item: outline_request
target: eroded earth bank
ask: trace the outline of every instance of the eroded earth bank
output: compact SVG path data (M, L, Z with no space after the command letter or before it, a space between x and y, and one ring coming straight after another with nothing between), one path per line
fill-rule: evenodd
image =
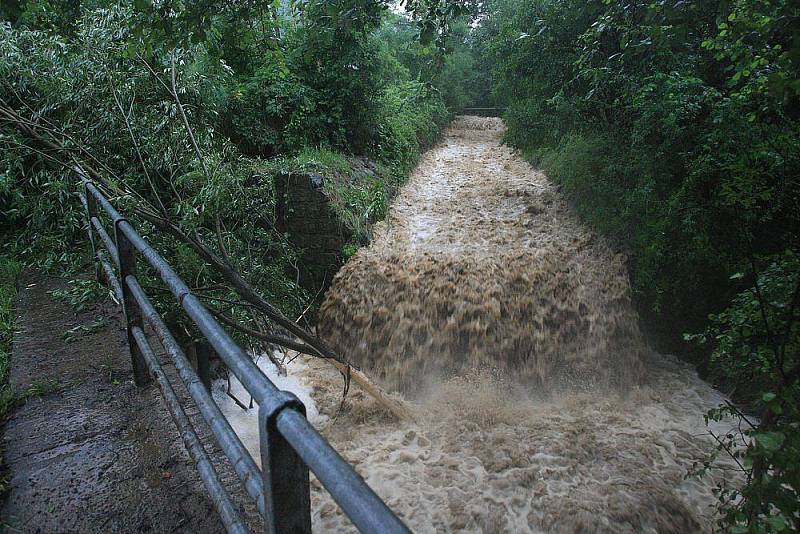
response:
M726 482L723 469L703 478L686 477L694 462L703 461L712 447L702 415L724 399L676 358L650 353L637 327L622 259L579 223L553 184L501 143L502 125L499 120L463 116L454 122L441 143L423 157L417 170L397 198L371 246L359 251L337 276L321 310L320 332L338 349L391 390L398 390L417 407L416 422L394 422L358 391L352 392L344 411L338 412L342 379L319 360L296 360L287 369L312 390L314 423L414 531L531 532L694 532L713 528L714 485ZM349 524L327 494L314 484L314 523L322 531L338 531ZM232 418L244 418L228 405Z

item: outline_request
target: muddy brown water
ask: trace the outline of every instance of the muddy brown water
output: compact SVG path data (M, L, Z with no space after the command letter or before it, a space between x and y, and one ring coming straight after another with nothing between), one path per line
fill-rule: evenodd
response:
M711 474L701 478L686 476L695 462L704 460L713 447L702 414L725 398L698 377L692 368L675 358L649 351L637 326L622 258L578 222L555 186L500 141L504 126L497 118L457 117L439 145L426 154L392 206L373 243L357 253L338 274L321 309L319 330L334 346L388 388L401 391L416 408L416 422L393 422L362 392L353 392L345 410L336 417L342 380L320 360L304 360L294 372L311 387L319 412L331 417L317 426L413 530L423 532L710 532L715 522L715 486L739 483L728 462L720 460ZM323 490L316 485L312 497L315 524L322 530L347 530L350 524ZM715 430L726 431L731 423L722 422Z
M424 155L409 183L396 198L373 243L348 262L335 279L320 312L320 333L358 366L364 367L391 389L412 392L466 369L488 367L511 373L534 389L547 394L553 390L628 389L642 380L645 348L629 298L630 290L621 255L615 254L578 221L552 183L499 142L504 128L497 118L460 117L454 121L441 145Z
M499 142L503 124L493 119L459 118L447 132L442 142L428 153L393 204L388 219L371 246L360 251L337 278L323 308L321 330L340 349L389 387L404 391L416 419L399 423L354 386L341 412L341 376L322 360L300 357L288 366L286 384L302 382L316 405L312 421L398 515L416 532L710 532L714 523L714 486L740 482L722 459L706 478L686 477L688 470L713 449L701 414L725 399L676 358L649 352L637 328L622 259L579 223L551 183ZM2 508L2 524L8 531L167 532L215 532L222 527L154 387L139 391L130 381L130 364L119 314L107 308L75 315L47 293L65 282L45 277L27 277L21 290L19 332L15 339L11 382L24 391L36 378L57 378L60 386L17 407L3 436L11 492ZM347 532L355 529L312 475L312 519L315 532ZM258 461L257 409L243 411L216 385L215 397ZM241 494L233 473L226 467L196 412L190 413L227 486ZM109 324L73 344L63 340L64 331L103 315ZM246 515L258 529L251 505Z

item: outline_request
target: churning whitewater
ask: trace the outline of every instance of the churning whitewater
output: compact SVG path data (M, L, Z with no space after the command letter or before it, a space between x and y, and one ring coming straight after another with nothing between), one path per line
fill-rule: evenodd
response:
M408 392L426 387L428 382L469 369L488 367L511 372L537 390L627 389L641 380L644 345L629 298L629 287L622 260L579 223L553 185L500 142L502 123L495 118L459 117L451 126L443 143L425 155L407 185L399 195L372 245L357 254L340 272L321 309L320 333L356 364L370 371L388 387Z
M416 410L415 422L393 421L371 398L355 390L340 412L341 377L322 360L298 359L286 368L311 391L318 428L414 532L691 532L711 530L714 520L714 486L737 481L721 478L726 466L702 478L686 476L695 463L704 461L713 447L702 414L725 399L676 358L650 353L638 329L622 258L581 225L551 182L501 143L502 123L497 119L458 117L439 145L427 153L395 201L370 246L359 251L337 276L321 309L319 331L339 351L388 388L407 394ZM312 479L313 522L319 532L353 529L327 493ZM255 418L230 402L222 408L232 419Z

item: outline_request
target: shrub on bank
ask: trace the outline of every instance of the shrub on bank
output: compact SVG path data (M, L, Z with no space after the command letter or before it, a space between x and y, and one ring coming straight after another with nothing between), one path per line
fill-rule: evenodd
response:
M166 35L158 29L167 22L113 2L105 7L84 7L80 13L54 10L48 20L61 17L60 23L40 26L36 19L22 16L0 25L0 97L10 113L22 116L22 122L5 121L0 127L0 166L3 170L0 192L5 217L1 229L4 249L42 267L76 269L85 262L82 208L76 196L79 187L69 159L75 157L121 189L114 200L123 210L142 202L166 211L170 219L211 241L221 231L230 257L264 293L288 310L303 310L308 297L294 283L298 252L275 229L274 179L278 172L312 168L327 178L334 207L363 243L370 224L383 217L389 200L412 167L421 150L432 143L447 116L440 95L421 82L411 80L408 70L373 36L385 13L371 10L342 12L328 2L311 2L287 19L261 20L265 13L225 4L213 18L213 28L197 43L197 34L183 35L179 25ZM185 279L204 285L214 277L189 251L140 220L141 229L166 257L175 259ZM60 140L61 150L42 150L43 140L24 128L26 117L40 125L39 133ZM371 160L372 172L352 174L352 163ZM182 110L171 93L173 68Z

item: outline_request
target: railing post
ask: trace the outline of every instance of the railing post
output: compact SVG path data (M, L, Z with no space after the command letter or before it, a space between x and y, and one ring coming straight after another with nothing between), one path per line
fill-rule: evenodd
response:
M95 242L92 219L97 216L97 201L93 194L91 194L88 188L88 182L84 182L84 194L86 202L86 216L87 230L91 251L91 256L92 262L95 267L95 276L97 281L101 283L103 282L102 272L97 254L97 250Z
M282 409L294 409L300 411L305 417L305 409L301 402L292 395L279 391L278 396L284 399L264 402L259 406L259 429L265 504L265 530L266 534L311 533L310 497L309 470L292 447L280 433L276 425L276 420Z
M128 344L131 356L135 385L143 386L150 382L151 378L143 355L140 350L133 334L133 329L137 327L143 330L144 326L141 311L127 283L127 276L136 276L136 262L135 249L120 227L127 220L118 218L115 222L115 237L119 261L120 281L123 297L123 307L126 320L126 325Z

